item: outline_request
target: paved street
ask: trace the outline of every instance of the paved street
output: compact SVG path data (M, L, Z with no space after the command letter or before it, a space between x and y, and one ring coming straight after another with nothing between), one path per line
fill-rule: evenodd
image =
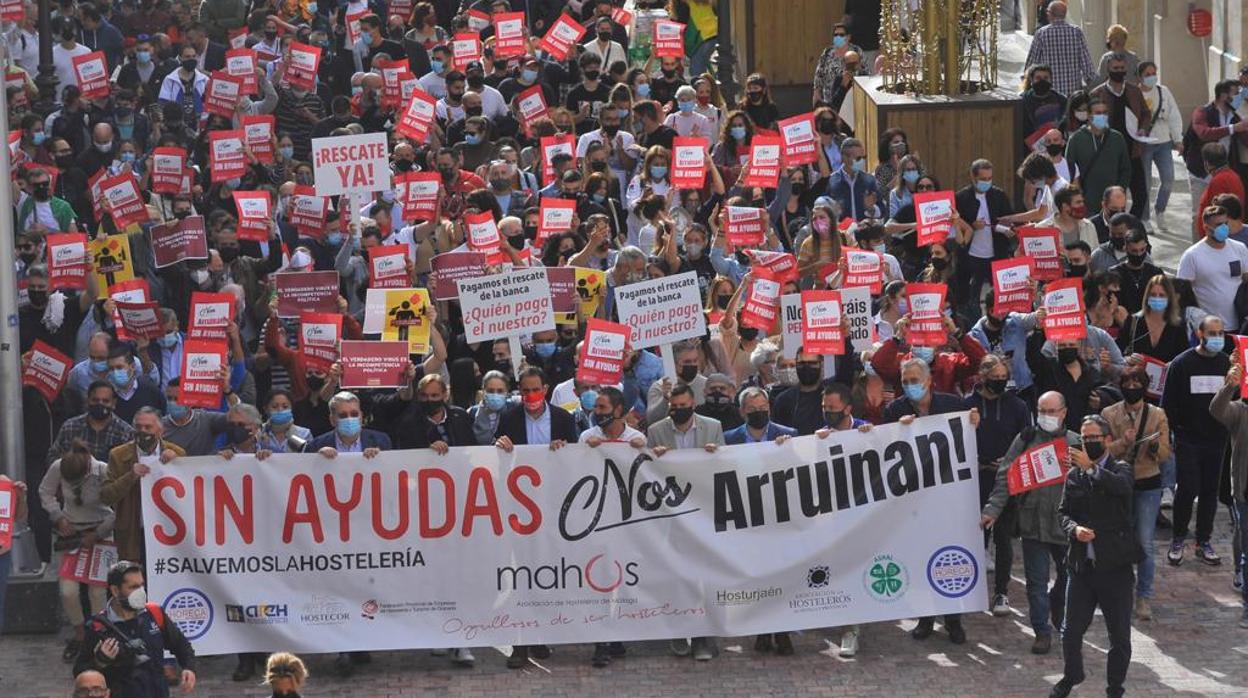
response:
M476 670L453 669L445 657L432 657L425 651L382 654L350 682L332 676L332 657L311 657L308 696L528 696L541 697L610 695L727 698L767 695L788 696L1044 696L1062 671L1060 650L1038 659L1028 653L1032 637L1026 618L1026 600L1021 575L1021 558L1017 553L1010 593L1015 615L1001 619L981 613L967 619L968 644L954 647L940 633L919 644L906 635L914 620L865 627L859 656L851 661L837 658L827 643L839 641L839 631L809 631L798 637L796 657L759 656L748 638L725 639L722 657L706 664L670 657L661 642L629 646L629 656L603 670L589 667L589 645L558 647L550 660L520 672L505 669L503 655L492 649L478 649ZM1219 516L1215 546L1228 559L1224 566L1210 569L1189 555L1183 566L1159 568L1153 622L1137 623L1133 633L1133 660L1128 680L1129 696L1248 694L1248 629L1239 629L1240 603L1230 584L1228 521L1224 510ZM51 636L0 637L0 696L7 698L62 698L69 695L69 667L60 661L61 644ZM233 657L205 658L196 695L214 698L269 695L258 686L232 683ZM1103 695L1105 634L1098 618L1087 638L1084 651L1090 677L1075 696ZM1158 540L1158 555L1164 557L1165 541Z

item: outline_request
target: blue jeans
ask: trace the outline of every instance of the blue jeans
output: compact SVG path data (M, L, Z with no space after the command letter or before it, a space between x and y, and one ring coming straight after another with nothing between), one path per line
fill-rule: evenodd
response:
M1153 597L1153 584L1155 564L1156 546L1154 539L1157 518L1160 510L1162 488L1134 491L1134 512L1137 537L1145 553L1144 559L1137 566L1136 594L1138 598L1149 599Z
M1177 479L1177 472L1175 455L1172 450L1171 455L1164 461L1160 465L1163 489L1168 488L1172 490L1176 487Z
M709 62L712 54L718 46L718 41L716 37L701 43L690 59L690 73L691 77L695 78L705 72L709 69Z
M1061 628L1064 611L1067 580L1067 571L1065 560L1067 546L1022 538L1022 548L1030 622L1037 635L1051 634L1053 626ZM1055 563L1057 577L1056 582L1050 588L1050 558Z
M1171 192L1174 178L1173 143L1168 142L1160 144L1144 146L1141 159L1147 191L1151 191L1152 181L1152 165L1156 164L1160 180L1156 197L1153 208L1159 215L1165 211ZM1143 212L1143 219L1148 220L1149 212L1146 208Z

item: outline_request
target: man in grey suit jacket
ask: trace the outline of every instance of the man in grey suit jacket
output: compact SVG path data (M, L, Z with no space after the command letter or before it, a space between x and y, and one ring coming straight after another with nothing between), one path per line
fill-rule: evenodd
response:
M699 448L712 452L725 445L722 428L718 420L695 414L695 391L688 383L681 383L672 388L668 401L668 416L650 425L647 430L648 445L656 457L661 457L669 450ZM713 637L696 637L690 642L684 638L670 640L672 652L678 656L687 656L691 651L696 660L707 661L713 658L718 651Z

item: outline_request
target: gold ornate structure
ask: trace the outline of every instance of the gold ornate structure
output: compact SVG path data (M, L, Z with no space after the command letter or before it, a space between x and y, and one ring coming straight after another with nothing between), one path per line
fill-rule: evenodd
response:
M884 58L883 90L899 94L904 93L953 96L991 90L997 86L997 46L1000 0L885 0L882 7L881 52Z

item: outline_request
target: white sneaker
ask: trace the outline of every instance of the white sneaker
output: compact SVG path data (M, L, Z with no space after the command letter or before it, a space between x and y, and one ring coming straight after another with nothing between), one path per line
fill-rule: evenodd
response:
M452 662L458 666L471 667L475 665L475 658L469 648L456 648L451 651Z
M859 642L859 632L857 628L844 632L841 639L839 651L839 657L850 658L855 656L858 650Z
M1163 509L1169 509L1173 508L1174 494L1173 488L1165 488L1163 490L1160 507Z
M1011 608L1007 596L1003 594L997 594L994 598L991 608L991 614L996 617L1002 617L1009 616L1011 612Z

